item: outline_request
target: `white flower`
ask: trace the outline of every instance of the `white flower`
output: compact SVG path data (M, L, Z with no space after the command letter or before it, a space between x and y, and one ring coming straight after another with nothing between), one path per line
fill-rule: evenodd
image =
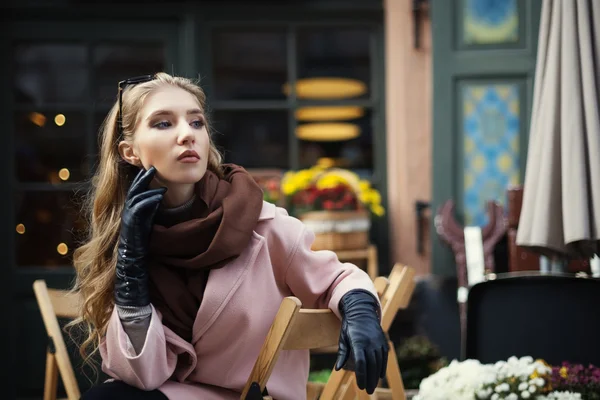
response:
M530 385L528 389L530 393L535 393L537 389L534 385Z
M573 392L569 392L567 391L563 392L557 391L555 391L550 393L546 396L545 397L541 397L540 400L580 400L582 399L581 394Z
M454 360L447 366L422 381L419 388L419 393L414 400L472 400L476 398L482 400L518 400L520 396L516 393L510 393L510 384L501 382L508 378L519 383L518 388L521 398L532 398L532 394L538 392L538 386L543 388L545 380L540 377L552 371L545 364L536 361L531 357L511 357L505 361L500 361L493 364L482 364L476 360L466 360L461 362ZM571 398L547 398L551 400L566 400ZM539 377L530 380L531 375ZM526 392L526 397L522 394Z
M419 389L419 393L415 400L472 400L476 392L483 384L495 381L495 373L492 366L482 364L476 360L467 360L460 362L454 359L449 365L441 369L421 382Z
M508 384L509 383L503 383L495 387L495 392L499 393L503 392L507 392L511 389L510 388Z
M535 384L540 387L543 387L545 382L543 378L535 378Z

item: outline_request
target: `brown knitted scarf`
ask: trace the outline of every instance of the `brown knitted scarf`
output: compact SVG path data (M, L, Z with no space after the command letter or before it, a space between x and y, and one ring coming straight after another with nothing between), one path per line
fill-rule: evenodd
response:
M263 195L261 189L247 171L241 167L231 164L223 164L224 178L220 178L209 170L196 186L196 200L192 207L192 219L169 227L155 224L150 240L149 269L151 303L163 314L163 323L187 341L191 341L193 324L202 299L209 271L222 267L241 253L247 246L257 222L262 208Z

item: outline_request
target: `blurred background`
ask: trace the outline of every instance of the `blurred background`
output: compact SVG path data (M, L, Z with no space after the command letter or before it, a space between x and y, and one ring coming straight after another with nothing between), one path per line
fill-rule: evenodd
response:
M415 267L419 280L410 309L397 317L391 336L399 342L412 338L399 354L418 365L418 359L435 362L441 357L452 359L460 355L459 309L456 302L457 264L452 250L438 236L433 218L447 199L453 199L458 223L482 227L490 223L487 201L508 206L507 191L524 181L542 0L431 0L163 1L19 0L2 5L2 71L0 77L1 169L4 185L1 213L3 265L0 269L0 311L5 323L0 342L0 356L5 370L0 379L4 398L42 398L46 342L44 330L31 287L35 279L45 278L49 287L69 287L73 278L71 258L86 225L79 212L82 198L98 160L98 127L116 98L118 81L134 76L161 71L199 79L208 99L208 113L215 139L227 162L240 164L259 177L275 177L275 190L280 197L280 179L286 172L307 169L319 164L348 170L377 190L385 215L372 219L368 242L375 250L377 273L385 276L396 261ZM494 252L496 272L509 271L509 238L505 231ZM82 387L90 384L81 374Z
M382 192L386 192L384 29L382 1L207 1L185 2L161 1L46 1L13 2L2 9L3 23L2 48L5 59L1 81L2 121L6 128L1 144L7 204L2 212L2 225L11 228L3 243L6 263L0 272L3 284L1 306L10 326L0 352L7 368L5 375L8 398L39 398L43 392L46 339L38 308L31 288L34 279L45 278L49 287L69 287L73 279L72 256L86 226L79 209L90 177L98 161L98 129L117 96L117 82L130 77L160 71L199 79L208 99L208 115L216 142L228 162L237 163L260 175L309 168L324 158L359 175ZM385 265L389 264L388 224L385 218L375 221L371 234ZM331 131L326 124L338 123L337 137L326 137ZM81 387L90 384L78 369Z

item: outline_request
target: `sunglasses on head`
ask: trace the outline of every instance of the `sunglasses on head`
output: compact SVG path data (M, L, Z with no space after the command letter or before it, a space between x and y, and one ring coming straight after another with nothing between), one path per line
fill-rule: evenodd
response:
M132 86L134 85L151 81L155 79L155 75L154 74L150 75L146 75L138 76L126 79L118 83L118 104L119 108L117 118L117 127L118 131L117 144L123 136L122 113L123 115L122 104L122 98L123 92L128 86Z

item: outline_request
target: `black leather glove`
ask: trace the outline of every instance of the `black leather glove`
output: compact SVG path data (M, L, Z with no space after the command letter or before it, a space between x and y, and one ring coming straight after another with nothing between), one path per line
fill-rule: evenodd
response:
M120 306L131 306L140 307L150 304L148 281L148 276L145 259L147 254L149 238L153 225L154 216L167 189L161 188L148 190L149 184L157 171L153 166L147 170L142 169L134 179L128 191L121 217L121 225L118 246L118 254L116 270L115 293L115 303Z
M354 369L356 376L356 381L358 388L366 390L370 395L374 392L380 379L385 377L389 349L387 339L381 327L379 319L379 304L371 293L362 289L356 289L348 292L340 299L339 308L342 318L342 323L339 342L339 349L335 369L339 370L344 367L349 359L346 369Z

